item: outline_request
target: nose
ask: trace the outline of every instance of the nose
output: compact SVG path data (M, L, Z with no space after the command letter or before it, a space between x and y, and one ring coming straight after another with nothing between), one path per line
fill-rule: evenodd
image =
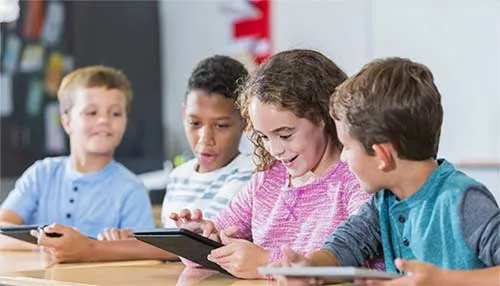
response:
M203 126L203 127L199 129L199 138L198 142L204 145L214 145L215 143L214 137L214 133L211 127L209 126Z
M276 157L284 152L285 148L284 148L282 143L277 140L270 140L268 143L268 150L269 154L273 157Z
M110 119L108 114L101 114L98 119L98 122L101 123L107 123L111 120Z

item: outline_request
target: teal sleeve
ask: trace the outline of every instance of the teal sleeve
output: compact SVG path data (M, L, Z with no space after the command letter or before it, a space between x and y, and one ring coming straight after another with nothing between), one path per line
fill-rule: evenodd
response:
M328 237L321 249L332 252L341 266L362 266L366 261L375 259L382 256L382 247L381 243L379 217L376 200L376 194L370 200L361 206L357 214L352 215L345 221L331 234Z

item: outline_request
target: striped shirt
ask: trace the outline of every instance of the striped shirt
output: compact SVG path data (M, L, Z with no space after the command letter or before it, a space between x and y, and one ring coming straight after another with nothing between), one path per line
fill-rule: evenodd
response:
M186 207L192 211L198 208L202 210L204 217L208 219L212 219L221 211L237 192L245 188L253 173L254 166L250 155L244 154L240 154L231 162L227 165L214 171L202 173L197 172L196 169L198 164L195 158L174 169L170 176L162 208L162 221L165 227L175 227L175 223L169 219L169 215L173 212L178 212Z
M251 240L256 244L271 252L270 257L271 262L281 259L282 255L280 249L281 245L287 245L302 254L306 254L314 250L320 249L328 235L352 214L356 213L359 208L370 196L361 190L358 182L345 163L340 162L333 166L325 175L311 183L297 187L287 187L288 172L281 162L276 162L271 169L255 174L249 184L247 189L239 193L217 217L214 221L218 230L224 229L233 225L239 226L239 232L234 236Z

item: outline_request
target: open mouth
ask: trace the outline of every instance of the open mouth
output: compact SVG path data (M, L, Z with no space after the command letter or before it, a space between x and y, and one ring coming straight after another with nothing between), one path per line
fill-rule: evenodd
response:
M215 154L203 153L199 153L199 159L201 163L209 163L215 160L217 156Z
M298 155L297 155L292 158L287 160L283 160L281 161L285 164L289 164L293 162L298 156Z

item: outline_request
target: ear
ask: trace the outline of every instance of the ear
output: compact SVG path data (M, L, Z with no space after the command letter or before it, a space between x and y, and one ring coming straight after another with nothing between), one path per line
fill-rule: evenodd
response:
M71 133L71 122L69 113L66 112L61 114L61 123L65 131L68 135Z
M373 149L378 162L378 169L382 171L388 171L393 169L395 165L395 161L396 155L392 146L390 143L384 143L382 144L376 144L372 145L372 149Z

